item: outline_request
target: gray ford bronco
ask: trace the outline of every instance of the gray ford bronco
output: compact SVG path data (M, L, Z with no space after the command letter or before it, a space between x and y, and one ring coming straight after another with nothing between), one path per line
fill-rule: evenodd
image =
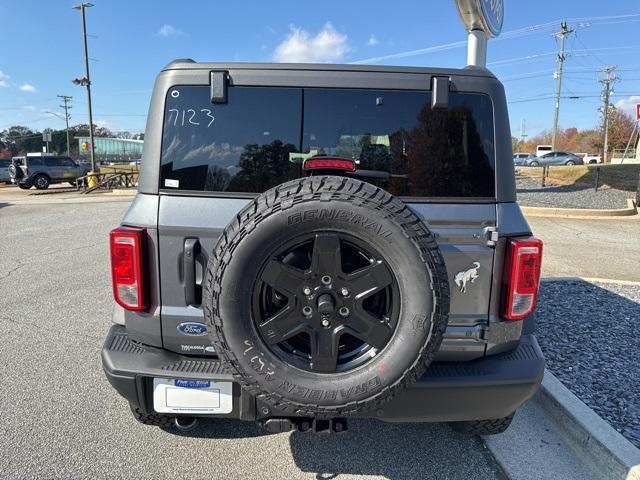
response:
M136 419L145 424L189 428L200 418L230 418L259 422L269 431L344 431L349 417L369 417L391 422L449 422L458 430L481 434L504 432L517 409L539 389L545 362L534 334L534 311L539 283L542 249L517 205L509 121L503 85L481 66L453 69L291 64L216 64L177 59L159 74L151 99L138 192L121 225L110 233L113 289L118 306L101 354L107 379L128 402Z

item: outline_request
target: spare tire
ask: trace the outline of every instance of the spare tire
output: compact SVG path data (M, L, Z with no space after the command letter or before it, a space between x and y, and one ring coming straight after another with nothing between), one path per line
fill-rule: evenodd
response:
M444 260L432 234L408 206L382 189L358 180L331 176L315 176L284 183L260 195L239 213L221 235L207 267L203 305L216 352L243 387L279 411L304 416L351 415L376 408L393 397L420 377L438 349L448 320L449 287Z
M21 180L23 176L23 172L21 168L19 166L12 162L9 166L8 168L10 175L14 180L16 183L20 180Z

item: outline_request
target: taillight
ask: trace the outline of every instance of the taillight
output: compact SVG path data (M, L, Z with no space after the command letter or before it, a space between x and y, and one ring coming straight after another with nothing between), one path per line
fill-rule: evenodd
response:
M145 291L143 267L145 228L119 227L110 232L110 245L113 291L116 302L124 308L133 311L141 311L147 309Z
M512 239L508 241L504 274L506 294L503 316L510 320L520 320L532 313L535 308L539 287L541 266L543 245L541 240L532 237L524 239Z
M357 169L354 161L350 159L331 157L317 157L315 158L310 158L305 160L303 164L303 169L308 171L311 170L339 170L353 172Z

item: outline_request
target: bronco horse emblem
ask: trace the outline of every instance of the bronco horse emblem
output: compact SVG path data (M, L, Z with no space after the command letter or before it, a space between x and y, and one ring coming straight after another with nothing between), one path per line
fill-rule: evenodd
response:
M454 278L454 283L458 286L461 293L466 293L466 287L468 282L474 283L475 280L479 277L478 272L479 267L480 269L480 263L476 261L477 262L473 262L474 267L468 269L457 273Z

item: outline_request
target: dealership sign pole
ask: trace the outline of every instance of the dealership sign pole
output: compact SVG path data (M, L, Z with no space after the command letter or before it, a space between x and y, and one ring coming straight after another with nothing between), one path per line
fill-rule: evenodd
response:
M640 123L639 125L640 119L640 103L636 105L636 121L628 142L622 157L621 163L623 163L629 150L634 137L637 130L639 133L639 138L636 147L635 154L635 158L640 158L640 152L637 151L640 150ZM640 193L640 184L639 182L638 190ZM640 182L640 177L638 181Z
M501 33L504 17L504 0L455 0L459 15L468 33L467 65L472 66L486 67L487 45L488 39L497 37Z

